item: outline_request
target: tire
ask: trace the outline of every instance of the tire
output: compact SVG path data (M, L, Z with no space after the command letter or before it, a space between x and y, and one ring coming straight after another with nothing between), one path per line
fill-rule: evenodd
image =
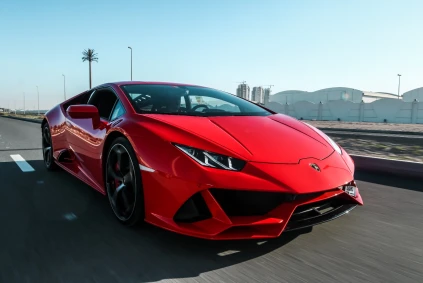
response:
M47 170L50 171L55 171L58 167L54 160L53 155L53 149L51 135L49 124L46 122L42 127L42 151L44 164Z
M128 140L122 136L113 141L107 151L104 172L107 196L112 209L117 219L124 225L131 226L143 222L145 213L144 209L144 199L142 181L136 154Z

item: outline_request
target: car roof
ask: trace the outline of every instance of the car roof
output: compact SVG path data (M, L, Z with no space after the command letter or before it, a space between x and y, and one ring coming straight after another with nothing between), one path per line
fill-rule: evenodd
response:
M103 84L101 85L113 85L117 86L126 85L135 85L139 84L152 85L163 85L182 86L192 86L201 87L201 86L190 84L179 83L165 82L144 81L121 81L119 82L114 82Z

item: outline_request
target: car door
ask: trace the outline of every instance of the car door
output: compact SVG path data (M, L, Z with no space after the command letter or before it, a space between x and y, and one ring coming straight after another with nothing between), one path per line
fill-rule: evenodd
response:
M67 137L70 146L75 158L75 162L78 166L75 173L83 174L83 177L97 184L102 184L102 173L100 169L102 165L101 159L104 140L109 129L112 121L124 112L123 106L115 92L111 88L96 89L91 95L87 103L88 104L96 106L99 112L100 120L98 127L94 127L91 119L73 119L67 115L67 123L70 130Z

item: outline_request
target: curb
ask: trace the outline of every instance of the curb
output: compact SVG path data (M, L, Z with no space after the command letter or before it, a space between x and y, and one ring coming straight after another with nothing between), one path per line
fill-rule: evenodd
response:
M18 117L6 116L0 115L0 117L12 119L24 121L29 122L41 124L42 120L43 119L30 119Z
M423 179L423 163L408 161L400 160L396 160L374 157L358 155L350 155L354 162L355 163L356 169L365 171L382 173L404 177L413 178Z

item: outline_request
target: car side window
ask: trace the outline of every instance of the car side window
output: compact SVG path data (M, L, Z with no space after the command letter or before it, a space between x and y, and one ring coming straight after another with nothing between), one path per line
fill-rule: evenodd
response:
M123 115L125 112L125 110L120 100L118 100L112 113L110 120L112 121Z
M68 100L63 106L64 109L66 110L69 106L74 105L86 104L91 94L91 92L84 92Z
M110 117L114 106L115 106L116 101L118 100L117 97L114 92L111 91L106 89L100 89L102 90L97 90L93 93L92 94L87 104L90 104L96 106L99 112L100 117L105 120L109 120Z

